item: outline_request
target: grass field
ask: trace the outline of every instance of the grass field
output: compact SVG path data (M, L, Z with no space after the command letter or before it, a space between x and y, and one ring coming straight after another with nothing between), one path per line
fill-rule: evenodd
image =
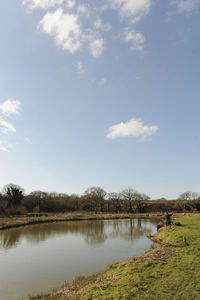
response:
M39 296L29 298L32 300L36 300L40 299L44 300L89 299L147 299L154 300L158 299L165 300L169 299L178 300L182 299L185 300L200 299L200 215L195 215L190 217L185 217L178 220L183 226L179 227L174 225L170 227L160 229L154 238L160 245L158 248L152 249L142 256L133 258L123 262L110 265L104 272L85 278L79 278L69 285L67 284L57 291L54 291L47 295Z

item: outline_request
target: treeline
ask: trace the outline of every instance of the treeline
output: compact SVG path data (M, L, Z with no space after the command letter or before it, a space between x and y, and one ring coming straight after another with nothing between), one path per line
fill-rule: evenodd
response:
M86 190L83 195L80 196L76 194L69 195L62 193L49 193L41 191L34 191L27 195L26 196L22 187L13 184L5 185L0 194L0 214L25 214L28 212L38 213L43 212L50 212L55 213L66 212L83 211L99 213L137 213L160 212L168 211L181 212L200 212L200 194L188 191L180 195L178 199L174 200L168 200L164 198L154 200L150 200L150 197L144 194L139 193L132 188L125 189L119 193L108 193L100 187L91 187Z

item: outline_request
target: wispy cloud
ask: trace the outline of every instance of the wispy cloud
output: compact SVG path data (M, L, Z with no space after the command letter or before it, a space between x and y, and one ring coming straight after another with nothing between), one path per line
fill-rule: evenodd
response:
M88 7L84 4L79 4L77 8L77 13L80 15L84 15L89 18L90 16L90 11Z
M7 147L0 145L0 151L7 152L9 152L9 149Z
M21 0L21 1L23 5L27 5L29 8L34 9L32 8L37 8L48 9L48 8L56 6L61 5L63 4L64 0ZM73 1L68 1L71 2Z
M126 28L123 34L123 39L126 43L130 43L132 52L133 51L142 51L144 48L144 44L145 40L143 34L139 32L135 32L135 31L129 28Z
M11 122L7 120L11 115L15 115L20 113L21 103L19 100L9 99L1 103L0 104L0 133L7 134L16 132L16 130L14 126ZM0 151L9 152L10 145L8 148L7 141L4 141L4 142L0 140Z
M0 131L3 133L16 132L16 130L14 126L9 122L5 120L1 117L0 118Z
M84 72L84 68L83 63L80 59L78 62L77 60L77 69L79 73L83 73Z
M68 0L67 3L67 7L71 9L72 8L74 7L76 3L74 2L76 1Z
M171 6L175 7L177 13L188 13L196 9L198 4L198 1L196 0L172 0L170 4Z
M19 114L21 106L21 102L19 100L9 99L0 104L0 110L2 113L2 114L6 115Z
M107 138L112 140L113 139L124 137L139 137L143 139L149 137L155 133L158 129L158 126L156 125L150 126L144 125L142 120L138 118L132 118L130 121L126 122L122 122L112 126L108 129L108 133L106 136Z
M111 29L111 25L109 24L103 24L101 18L99 17L98 16L94 23L94 29L96 29L104 31L110 31Z
M127 18L133 23L138 22L141 18L149 13L151 4L151 0L109 0L110 4L110 6L114 9L118 11L121 17L126 19Z
M95 39L90 42L89 45L90 54L94 57L97 58L101 55L103 51L105 46L104 47L104 42L103 38L98 38L100 39Z

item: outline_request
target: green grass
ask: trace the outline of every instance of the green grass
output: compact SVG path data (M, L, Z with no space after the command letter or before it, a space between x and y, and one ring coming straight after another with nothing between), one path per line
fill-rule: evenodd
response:
M161 244L158 248L148 251L145 255L125 261L121 263L116 263L111 265L102 273L97 274L87 278L82 278L77 280L70 284L65 286L58 291L53 292L48 295L29 298L33 300L40 299L46 300L79 299L87 300L92 299L126 299L175 300L186 299L184 300L200 299L200 215L195 216L182 218L177 220L183 224L183 227L172 226L168 228L162 228L155 236L155 240L159 241Z

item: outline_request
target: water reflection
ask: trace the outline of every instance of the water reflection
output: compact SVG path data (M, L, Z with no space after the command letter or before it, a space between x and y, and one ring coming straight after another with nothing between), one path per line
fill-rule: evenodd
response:
M19 244L22 239L26 239L27 242L36 244L44 241L49 238L54 236L71 234L76 235L81 235L87 243L91 245L95 245L104 243L107 239L112 238L119 238L123 239L127 241L133 241L148 234L152 232L152 226L154 227L157 221L153 220L129 219L131 220L113 220L105 221L101 220L97 221L82 221L76 222L72 221L68 222L54 223L34 225L20 228L6 230L0 232L0 247L4 249L9 249L15 247Z
M72 281L74 277L82 275L86 276L103 270L109 264L115 261L120 261L132 256L139 255L143 253L150 248L153 242L146 238L146 234L155 232L157 221L136 219L128 220L85 221L80 221L35 225L2 231L0 233L0 299L7 300L17 300L26 298L28 294L35 294L48 291L60 286L65 280Z

